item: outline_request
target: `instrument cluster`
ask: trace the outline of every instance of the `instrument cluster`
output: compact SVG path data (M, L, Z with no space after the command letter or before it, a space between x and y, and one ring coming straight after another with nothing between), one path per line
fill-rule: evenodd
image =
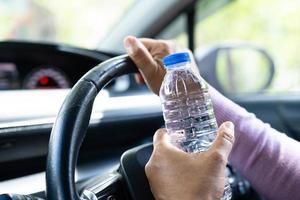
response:
M9 63L3 62L5 63L0 63L0 90L28 89L53 89L70 88L72 85L70 79L66 73L60 68L55 66L47 65L43 66L38 66L30 67L30 69L24 71L24 70L19 69L23 66L18 66L14 63Z

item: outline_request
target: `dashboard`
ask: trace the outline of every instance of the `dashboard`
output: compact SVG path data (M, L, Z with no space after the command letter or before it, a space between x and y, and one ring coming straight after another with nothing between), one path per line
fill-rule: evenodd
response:
M45 89L52 89L69 88L73 86L81 76L93 67L112 56L102 52L72 47L65 45L45 44L14 41L8 41L6 42L0 42L0 90Z
M92 50L77 48L72 46L51 44L14 41L0 42L0 149L0 162L10 162L20 159L44 156L46 152L47 142L56 115L64 99L67 95L71 87L89 70L100 63L116 55L115 54ZM109 125L114 124L115 120L132 120L140 117L140 112L144 118L147 113L150 118L155 117L160 123L161 119L160 103L156 99L148 95L141 99L137 95L146 94L140 92L132 75L125 75L111 82L102 93L98 95L97 99L94 104L93 113L91 119L91 130L98 132L100 127L104 126L104 122ZM36 144L32 146L31 137L33 134L36 139ZM131 138L122 138L122 142L129 140ZM59 88L61 90L50 90ZM129 132L133 134L134 130ZM146 88L142 86L140 89ZM154 104L154 108L150 106ZM110 130L109 134L113 134ZM138 99L140 103L136 102Z
M109 53L63 45L25 42L21 41L2 41L0 45L0 161L0 183L4 181L43 171L45 166L45 159L49 137L53 123L63 101L73 86L85 73L98 64L116 55ZM137 87L133 75L125 75L111 82L97 97L95 101L87 137L82 149L82 155L83 163L100 158L101 162L115 156L113 162L117 162L123 151L138 144L146 138L151 138L154 130L160 127L162 123L161 109L159 99L154 95L136 92ZM54 88L62 88L57 90Z

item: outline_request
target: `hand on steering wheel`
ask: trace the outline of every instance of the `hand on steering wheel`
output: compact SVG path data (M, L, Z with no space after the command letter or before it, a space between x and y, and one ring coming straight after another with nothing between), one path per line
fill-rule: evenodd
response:
M190 50L185 49L178 44L172 41L164 40L157 40L146 38L137 39L136 37L129 36L124 39L124 46L129 56L137 66L149 88L157 95L159 94L159 90L165 74L166 72L162 60L164 57L170 54L181 51L186 51L191 54ZM192 69L196 74L200 74L196 65L194 59L192 59ZM193 58L193 56L190 57Z

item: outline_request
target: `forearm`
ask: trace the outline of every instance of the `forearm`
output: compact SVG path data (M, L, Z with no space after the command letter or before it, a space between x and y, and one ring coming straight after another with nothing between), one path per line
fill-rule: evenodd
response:
M300 192L298 188L300 184L300 143L275 130L255 117L255 116L226 98L215 90L211 88L210 91L213 101L214 109L218 123L219 124L225 121L232 121L235 125L236 140L230 157L230 162L243 176L249 180L255 189L269 199L296 199L300 197Z

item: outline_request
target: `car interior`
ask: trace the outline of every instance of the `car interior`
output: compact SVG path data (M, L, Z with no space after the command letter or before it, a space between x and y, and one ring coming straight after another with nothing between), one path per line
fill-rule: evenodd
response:
M133 35L139 38L149 38L175 40L192 51L202 77L211 85L223 94L281 132L300 141L300 106L299 59L292 60L292 53L282 54L287 49L279 49L263 37L238 36L255 28L254 34L263 35L261 25L259 30L249 22L247 28L243 28L242 20L264 20L254 18L254 11L269 14L280 5L287 4L282 0L265 0L261 1L237 0L173 0L113 1L95 0L88 3L84 1L60 3L58 1L16 0L12 1L0 0L0 19L8 30L0 30L0 199L26 200L55 199L85 200L108 199L132 199L141 200L154 199L145 174L144 168L152 152L152 138L155 131L164 126L160 99L147 88L146 84L136 81L139 71L123 47L123 39L128 35ZM234 200L259 200L264 199L238 171L228 163L227 172ZM266 34L266 38L276 37L280 41L280 36L269 27ZM232 24L238 14L241 20L236 23L238 31L230 33L235 28ZM270 7L270 12L262 12L265 6ZM300 3L294 3L294 8L300 8ZM74 29L66 29L68 22ZM215 32L215 39L213 34L208 34L209 30ZM297 45L293 39L289 43ZM207 43L199 42L203 38ZM223 30L227 25L229 30ZM90 29L84 29L89 25Z

